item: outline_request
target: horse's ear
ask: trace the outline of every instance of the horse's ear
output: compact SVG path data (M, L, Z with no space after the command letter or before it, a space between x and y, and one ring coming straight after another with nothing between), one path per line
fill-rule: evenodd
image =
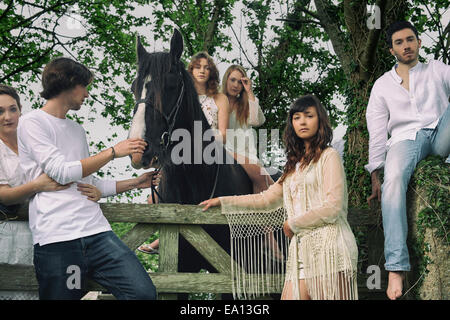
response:
M143 57L145 53L147 53L146 49L143 46L140 39L140 36L137 36L136 45L137 43L137 57L138 61Z
M181 55L183 51L183 39L181 33L177 30L179 29L175 29L173 35L171 39L170 48L170 53L174 61L179 61L181 57Z

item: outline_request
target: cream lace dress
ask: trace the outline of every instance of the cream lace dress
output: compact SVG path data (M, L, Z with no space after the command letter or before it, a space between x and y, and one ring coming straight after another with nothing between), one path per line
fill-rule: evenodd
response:
M267 221L271 221L284 208L288 223L295 236L290 240L283 295L283 299L300 299L298 279L305 279L309 294L312 299L322 300L347 299L357 299L356 269L357 265L357 248L354 236L347 221L347 190L344 169L338 152L332 148L327 148L322 154L318 162L310 164L306 169L298 168L284 180L283 184L277 182L260 194L239 196L219 197L223 214L233 217L235 222L239 220L235 215L245 215L247 220L250 213L259 221L261 216L267 217ZM240 228L232 223L231 228Z
M31 232L28 225L28 221L0 221L0 264L21 265L33 266L33 244ZM18 155L13 152L10 148L5 145L0 138L0 184L6 184L11 187L15 187L25 183L25 177L19 163ZM34 300L38 299L38 293L33 291L0 291L0 300Z

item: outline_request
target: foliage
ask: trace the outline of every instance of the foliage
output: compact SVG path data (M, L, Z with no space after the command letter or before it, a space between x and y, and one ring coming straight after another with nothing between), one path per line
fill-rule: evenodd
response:
M425 234L427 230L432 230L433 237L441 238L448 248L450 245L450 237L449 233L450 227L450 209L449 205L450 201L450 166L444 163L443 159L438 156L430 156L419 163L415 172L411 180L410 188L416 192L418 197L422 193L421 197L426 206L418 213L416 222L417 228L417 232L415 236L413 247L414 254L418 261L418 269L417 273L420 277L416 287L421 288L420 284L428 273L428 265L434 263L429 256L431 245L425 241Z
M159 255L155 254L146 254L136 250L136 255L144 267L145 270L152 272L157 272L159 263ZM120 238L121 238L137 224L133 223L114 222L110 224L114 233ZM145 243L151 243L159 237L159 232L154 233Z
M303 94L312 93L316 94L329 111L333 127L337 126L341 119L342 113L336 106L336 96L340 91L337 84L343 80L343 74L336 56L330 54L323 42L327 40L327 35L316 23L307 23L306 15L301 9L307 6L310 1L280 1L261 0L257 1L243 1L244 6L243 15L247 23L246 28L248 36L256 52L256 61L246 54L233 62L249 67L252 71L252 77L255 81L255 92L266 115L266 121L264 128L277 128L281 130L285 127L286 111L292 101ZM281 15L277 17L279 22L273 20L273 13L277 7L281 7L287 16Z
M134 76L135 51L134 42L135 36L134 29L145 24L148 19L135 17L135 6L144 4L148 1L107 1L39 0L32 2L20 0L10 0L5 9L0 10L0 34L2 41L0 49L0 59L2 66L0 73L0 82L16 86L21 93L32 99L34 109L43 103L30 84L38 82L42 67L53 57L63 55L72 57L90 68L95 73L95 79L90 90L91 96L88 103L96 113L94 103L103 107L99 112L102 117L111 117L110 124L128 128L133 104L129 86ZM87 119L80 117L75 119L82 123Z
M173 27L169 22L175 25L182 34L184 39L185 50L183 56L188 59L199 51L207 51L211 56L220 48L227 52L231 50L230 40L230 36L224 32L224 29L232 24L233 18L231 11L235 4L236 0L217 0L213 1L201 0L159 0L157 1L152 1L151 4L155 18L153 29L155 39L161 39L168 42L172 33Z

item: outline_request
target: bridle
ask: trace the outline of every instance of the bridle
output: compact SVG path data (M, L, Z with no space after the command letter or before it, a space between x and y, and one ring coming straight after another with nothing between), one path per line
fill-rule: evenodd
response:
M168 130L162 133L160 140L160 145L165 153L173 143L170 138L174 129L175 124L177 119L177 115L179 110L181 106L181 102L184 95L184 86L183 76L180 71L181 83L181 90L176 102L175 106L172 110L168 116L167 116L162 112L153 107L147 96L136 101L135 106L135 110L138 108L139 104L144 103L162 115L167 125ZM156 189L152 182L151 185L151 190L152 200L155 204L155 193L161 201L165 202L161 196ZM219 170L220 165L218 162L215 177L215 179L210 199L214 196L218 180ZM161 168L155 169L155 175L158 174ZM144 88L148 82L143 84L143 88Z
M153 107L147 96L136 101L135 106L135 111L139 105L139 104L144 103L150 107L156 111L161 114L167 125L168 130L162 133L160 140L160 145L165 153L172 144L170 138L174 129L175 124L177 119L177 115L180 108L182 99L184 95L184 84L183 77L180 71L181 81L181 90L176 102L175 106L172 110L168 116L167 116L162 112ZM147 83L144 83L143 87L145 87Z

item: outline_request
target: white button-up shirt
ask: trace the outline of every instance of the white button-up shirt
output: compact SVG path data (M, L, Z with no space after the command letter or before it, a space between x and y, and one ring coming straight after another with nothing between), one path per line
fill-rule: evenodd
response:
M449 105L450 87L450 66L436 60L432 60L428 64L419 63L409 70L409 91L401 86L402 78L397 74L395 66L376 81L372 89L366 113L366 117L369 134L369 162L365 167L367 171L371 172L384 166L386 152L391 145L403 140L415 140L417 132L424 128L434 129L437 125L439 120Z

